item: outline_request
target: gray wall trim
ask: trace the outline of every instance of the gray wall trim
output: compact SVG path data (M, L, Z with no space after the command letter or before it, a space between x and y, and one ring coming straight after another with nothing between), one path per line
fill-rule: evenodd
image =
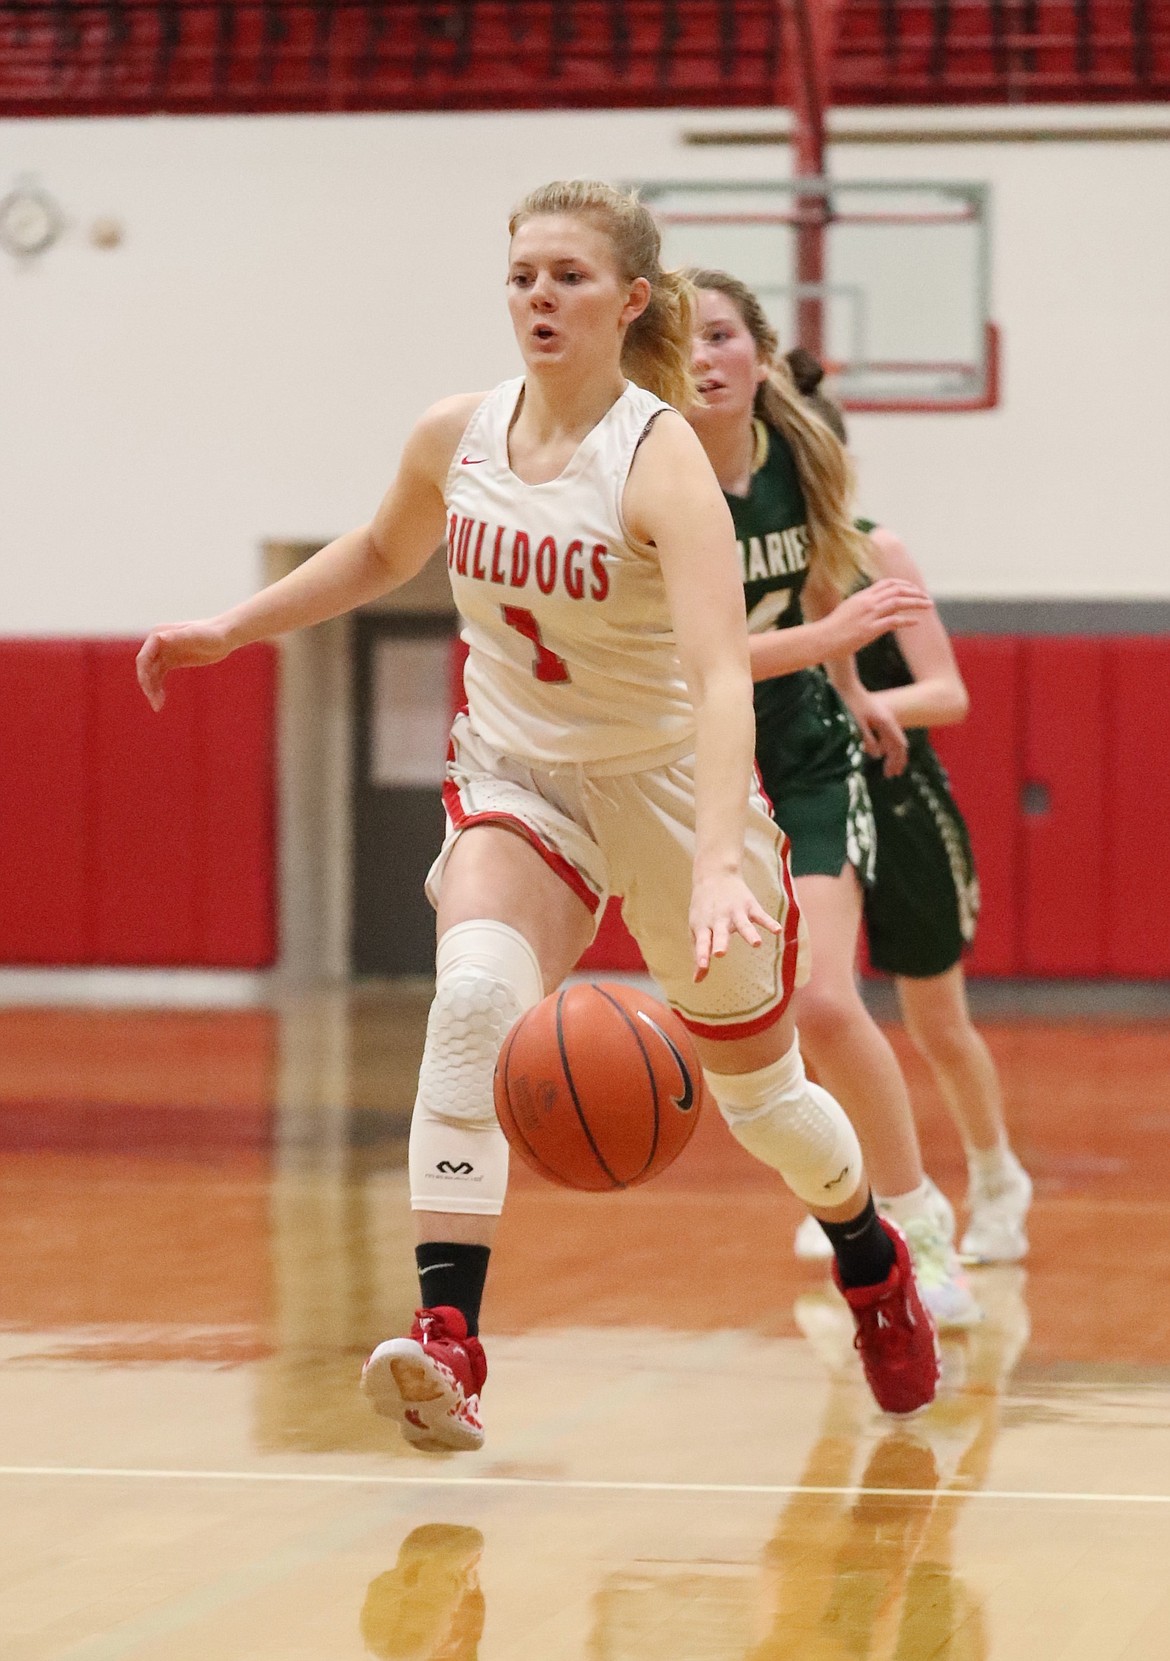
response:
M1069 126L1031 127L1024 124L1002 123L992 126L949 127L943 124L935 126L847 127L830 125L825 137L828 145L933 145L1170 143L1170 126L1163 124L1122 125L1104 124ZM699 147L785 146L794 142L792 128L762 128L738 130L727 128L685 130L682 136L685 145Z
M948 630L956 634L1029 635L1141 635L1170 633L1170 599L1122 600L1063 599L941 599L937 608Z

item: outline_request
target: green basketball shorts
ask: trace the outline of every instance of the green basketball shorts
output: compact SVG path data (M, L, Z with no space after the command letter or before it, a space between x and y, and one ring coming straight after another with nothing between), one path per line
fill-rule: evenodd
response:
M873 880L876 839L860 741L853 721L827 678L819 671L803 672L787 707L757 716L756 760L765 791L771 801L776 821L789 839L791 874L796 878L817 874L836 876L851 864L864 885Z
M946 772L924 736L912 736L910 764L903 776L885 779L878 763L868 762L866 772L877 832L876 878L865 894L864 914L871 961L876 969L895 976L927 979L952 969L973 939L979 906L979 890L967 829L949 788Z

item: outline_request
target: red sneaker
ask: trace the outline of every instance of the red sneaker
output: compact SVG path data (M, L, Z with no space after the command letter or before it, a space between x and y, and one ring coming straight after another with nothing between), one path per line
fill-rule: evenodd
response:
M906 1240L899 1229L883 1216L880 1224L895 1247L896 1261L887 1278L878 1285L847 1289L841 1286L837 1264L833 1263L833 1278L853 1313L857 1331L853 1342L860 1355L869 1386L881 1409L892 1414L910 1414L929 1404L934 1398L940 1373L940 1357L935 1324L920 1296Z
M468 1336L465 1318L460 1311L448 1306L418 1310L409 1337L389 1340L377 1346L362 1369L361 1386L378 1414L397 1420L408 1443L427 1451L474 1450L482 1447L484 1436L478 1401L487 1375L486 1357L478 1338Z

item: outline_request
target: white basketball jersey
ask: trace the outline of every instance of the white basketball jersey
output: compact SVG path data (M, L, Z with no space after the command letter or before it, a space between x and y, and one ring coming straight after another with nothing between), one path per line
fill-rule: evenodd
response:
M465 681L471 725L496 750L537 766L576 764L599 776L658 766L694 748L694 711L680 665L659 563L654 553L631 544L620 506L636 448L653 417L670 405L632 383L583 441L560 476L544 484L526 484L510 470L506 438L524 382L516 378L497 387L474 412L452 461L444 490L448 513L448 563L456 605L466 622L463 637L469 647Z

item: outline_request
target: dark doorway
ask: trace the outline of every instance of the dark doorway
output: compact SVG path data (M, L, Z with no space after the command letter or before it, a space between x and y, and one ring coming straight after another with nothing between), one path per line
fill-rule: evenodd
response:
M441 792L451 711L451 652L455 628L450 614L359 614L354 634L353 901L350 958L354 974L386 976L432 975L434 971L434 914L424 894L424 878L442 843L446 825Z

